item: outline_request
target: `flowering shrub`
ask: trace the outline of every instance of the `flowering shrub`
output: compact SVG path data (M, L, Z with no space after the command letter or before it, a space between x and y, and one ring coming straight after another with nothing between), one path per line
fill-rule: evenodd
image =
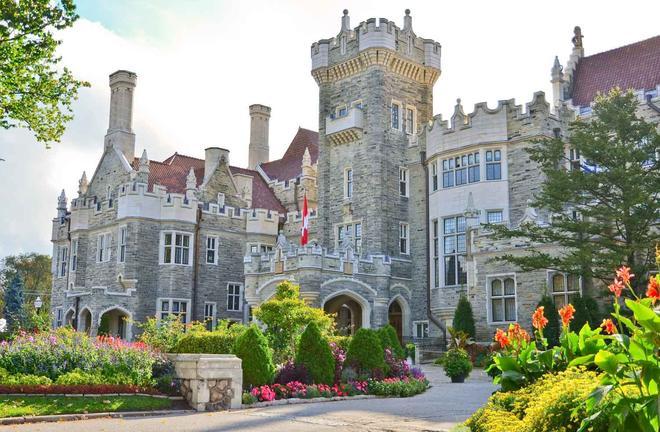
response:
M458 348L454 348L447 351L443 364L446 375L453 379L462 377L464 378L468 376L472 370L473 366L468 354L464 349Z
M344 363L346 359L346 352L344 348L340 344L336 342L330 342L330 346L335 362L334 383L338 382L341 380Z
M339 396L351 396L369 393L368 392L369 383L365 381L357 381L348 383L336 384L332 386L325 384L305 384L297 381L293 381L286 384L287 385L278 384L258 386L253 388L248 392L244 392L242 400L244 404L250 404L256 402L266 402L276 400L294 398L308 399L320 397L329 398Z
M406 377L402 378L387 378L380 381L372 380L368 381L368 393L381 396L400 397L409 397L424 392L428 387L428 382L425 378L419 379Z
M388 372L388 376L393 377L401 377L408 376L410 372L410 367L406 360L403 359L396 356L394 352L389 348L384 349L385 360L387 367Z
M290 360L279 367L275 377L275 382L284 385L287 383L294 381L298 381L309 385L312 381L306 367L302 364L295 363L293 360Z

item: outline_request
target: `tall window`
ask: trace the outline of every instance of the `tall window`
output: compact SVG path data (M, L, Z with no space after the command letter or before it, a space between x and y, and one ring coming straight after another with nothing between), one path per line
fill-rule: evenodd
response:
M557 308L561 308L566 304L571 303L574 297L580 293L580 280L579 276L575 275L560 273L551 273L550 284L551 285L552 297Z
M487 213L487 223L490 224L501 223L503 220L503 214L502 210L488 210Z
M204 321L206 328L210 331L215 328L216 316L216 302L205 302L204 307Z
M107 262L110 260L111 250L111 233L106 233L98 235L97 240L97 262Z
M190 304L188 300L168 299L160 299L159 310L160 315L159 315L161 319L165 319L170 315L174 315L180 318L182 323L187 323L189 313L188 308Z
M409 224L401 222L400 225L400 254L409 254L409 250L410 246L409 241Z
M218 238L215 236L208 236L206 240L206 264L217 264L217 256Z
M361 222L356 222L352 223L344 224L337 226L337 243L340 247L345 235L348 234L353 237L353 246L355 250L359 253L361 246L362 233Z
M509 277L498 277L489 280L489 289L491 312L491 318L492 322L507 322L516 321L516 297L515 282L513 278Z
M395 103L392 103L391 110L391 127L394 129L400 129L400 108L399 104Z
M61 308L57 308L56 311L56 320L55 327L61 327L63 324L63 311Z
M429 325L428 321L416 321L413 323L414 333L414 337L419 339L420 338L428 338L429 336Z
M190 250L191 236L190 234L175 232L165 232L163 236L163 264L173 264L190 265Z
M348 169L345 169L344 177L345 183L344 190L344 194L345 198L352 198L353 192L353 172L351 168L346 168Z
M465 255L466 253L466 224L465 217L460 216L443 219L443 243L444 265L444 282L445 286L459 285L467 283L467 276L465 263L466 259Z
M406 108L405 127L405 132L408 134L414 134L414 110L411 108Z
M408 183L408 178L409 172L407 168L400 167L399 172L399 188L400 196L407 197L409 192Z
M438 189L438 170L437 161L434 161L431 165L431 172L432 190L435 191Z
M486 153L486 180L497 180L501 179L501 150L487 150Z
M78 243L78 239L73 239L71 242L71 262L70 271L75 272L77 268Z
M581 168L580 158L580 154L579 150L575 149L570 149L569 152L570 170L573 171L579 171Z
M439 279L440 281L439 251L439 232L438 219L434 219L432 224L433 242L433 254L432 252L434 267L434 279L433 286L437 288L440 284Z
M126 247L127 241L127 227L123 226L125 227L120 227L119 231L118 246L118 261L121 263L125 262Z
M67 265L68 259L68 247L64 246L59 246L58 249L57 265L57 269L56 273L58 277L62 277L66 276Z
M480 181L480 159L479 152L472 153L446 159L443 160L443 186L444 188L466 184Z
M230 283L227 287L227 311L242 311L242 287L240 284L236 284Z

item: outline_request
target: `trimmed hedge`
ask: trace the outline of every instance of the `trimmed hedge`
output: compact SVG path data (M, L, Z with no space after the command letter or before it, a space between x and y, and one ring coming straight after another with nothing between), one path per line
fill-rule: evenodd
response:
M346 364L354 367L360 371L373 373L379 370L384 371L386 367L383 350L380 339L376 331L365 328L360 328L353 336L347 353Z
M253 324L240 336L237 339L234 348L234 354L241 358L243 371L243 387L248 388L255 386L259 386L272 383L275 372L275 368L272 358L272 353L265 336L257 326Z
M397 333L393 326L389 324L377 330L378 334L383 350L387 348L391 349L396 358L401 359L405 358L405 353L398 339Z
M199 353L208 354L232 354L237 337L233 334L218 331L216 332L195 332L187 334L181 338L173 350L176 353L188 353L195 354Z
M315 322L311 322L302 334L297 348L296 363L304 366L311 376L313 382L317 384L332 384L334 380L335 366L335 360L327 339L322 336L320 331Z
M475 338L475 322L472 309L471 304L465 295L461 295L456 308L453 319L452 326L455 330L462 331L468 334L471 338Z

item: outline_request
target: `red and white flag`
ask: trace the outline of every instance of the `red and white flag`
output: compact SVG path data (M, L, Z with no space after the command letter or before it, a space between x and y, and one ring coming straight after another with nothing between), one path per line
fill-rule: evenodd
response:
M305 246L308 242L309 232L309 218L308 203L307 198L305 192L304 198L302 218L301 239L301 246Z

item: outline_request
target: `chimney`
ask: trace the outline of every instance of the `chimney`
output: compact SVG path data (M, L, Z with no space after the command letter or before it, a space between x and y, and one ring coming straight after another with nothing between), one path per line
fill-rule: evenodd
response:
M129 163L133 162L135 147L135 135L132 130L133 93L136 86L137 76L135 73L123 70L120 70L113 73L109 76L109 84L111 93L109 125L105 140L105 144L106 148L111 146L116 148L124 154Z
M229 150L217 147L210 147L205 149L205 167L203 184L206 184L209 179L213 174L218 166L223 160L229 166Z
M251 120L250 129L249 156L249 160L248 169L255 169L260 164L269 161L269 123L271 108L260 104L249 105L249 111Z

